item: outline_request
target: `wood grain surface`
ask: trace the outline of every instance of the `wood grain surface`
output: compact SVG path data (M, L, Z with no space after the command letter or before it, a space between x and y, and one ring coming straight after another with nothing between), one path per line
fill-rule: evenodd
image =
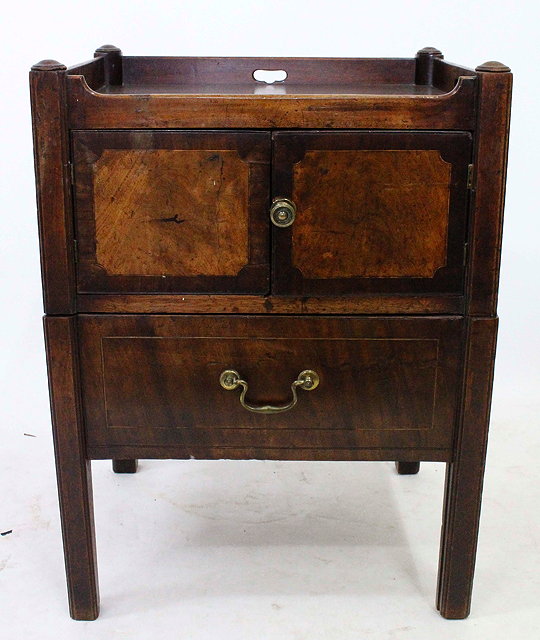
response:
M314 132L273 132L272 196L292 199L297 209L295 223L289 228L272 230L273 271L272 292L276 294L305 296L397 293L463 294L464 285L468 195L467 176L472 147L470 133L343 132L318 131Z
M214 458L213 448L240 448L401 448L450 449L452 444L462 320L458 319L285 317L110 316L79 316L86 425L89 446L185 446L201 452L197 456ZM322 380L318 388L310 392L299 390L298 405L288 412L271 416L248 412L239 403L239 392L223 390L218 379L224 369L236 369L249 383L248 401L253 404L285 404L291 399L291 384L304 369L315 369Z
M98 264L110 275L175 276L235 276L249 261L249 212L248 207L249 185L249 167L233 150L117 150L106 149L94 165L94 207L96 223L96 256Z
M86 313L169 313L190 314L194 313L207 314L225 313L236 314L287 314L291 315L304 314L353 314L368 315L373 314L408 315L417 314L438 315L463 313L464 301L463 295L428 294L423 296L418 294L402 295L380 294L350 295L345 296L327 295L318 297L296 296L214 295L192 294L181 295L169 294L82 294L77 296L77 310Z
M83 75L68 75L69 125L75 129L100 128L130 129L135 128L228 128L380 129L469 130L474 127L475 105L475 77L461 76L450 91L441 94L435 89L429 91L416 89L414 85L414 60L407 73L411 84L388 92L386 84L379 90L377 84L372 84L364 94L347 95L336 85L325 88L329 93L311 94L264 93L248 95L227 94L227 89L216 94L217 88L202 101L197 92L190 95L153 93L151 85L144 89L137 87L133 94L99 92L88 87ZM318 75L324 77L324 66L319 65Z
M75 211L78 247L78 287L80 292L135 292L154 291L240 293L267 293L269 277L268 254L269 223L268 219L270 142L270 134L265 132L151 131L105 132L73 132L75 176Z
M298 223L293 228L292 263L307 279L352 277L431 278L446 262L452 164L443 160L437 150L410 150L309 150L293 168L293 200L298 208Z

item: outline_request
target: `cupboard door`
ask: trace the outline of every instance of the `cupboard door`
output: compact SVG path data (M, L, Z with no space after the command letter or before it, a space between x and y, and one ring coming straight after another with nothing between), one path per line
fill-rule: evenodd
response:
M296 208L296 220L288 227L273 226L273 292L279 294L306 295L380 293L443 293L460 294L463 290L468 197L467 176L471 153L471 135L465 132L318 132L277 132L273 134L273 202L282 198L291 200Z
M269 286L269 191L270 133L260 132L187 131L76 131L72 134L75 187L75 219L78 248L78 292L156 292L267 293Z

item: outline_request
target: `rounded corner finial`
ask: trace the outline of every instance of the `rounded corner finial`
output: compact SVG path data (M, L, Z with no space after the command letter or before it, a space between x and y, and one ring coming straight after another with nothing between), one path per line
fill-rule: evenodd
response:
M33 65L31 68L32 71L57 71L66 70L67 68L65 65L55 60L49 59L45 59Z
M443 58L444 57L441 51L434 47L424 47L417 52L417 55L428 55L430 56Z
M509 72L512 70L507 66L500 62L496 61L488 61L478 66L474 69L478 72L482 72L501 73Z
M120 49L114 45L110 44L104 44L96 49L95 52L97 54L118 53L122 53Z

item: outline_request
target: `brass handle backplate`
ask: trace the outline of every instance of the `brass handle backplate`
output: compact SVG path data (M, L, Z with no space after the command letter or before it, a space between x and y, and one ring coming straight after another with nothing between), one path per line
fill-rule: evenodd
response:
M296 205L289 199L281 197L275 197L270 210L270 217L273 224L278 227L285 228L292 225L296 216Z
M295 381L291 383L292 400L286 404L282 405L266 405L256 406L248 403L245 398L248 391L248 382L242 379L237 371L232 370L224 370L221 374L219 380L222 387L227 390L234 390L239 387L243 388L240 395L240 403L246 410L257 413L268 414L282 413L290 410L296 405L298 400L297 393L297 387L307 391L312 391L318 386L320 380L318 374L312 370L305 370L300 373Z

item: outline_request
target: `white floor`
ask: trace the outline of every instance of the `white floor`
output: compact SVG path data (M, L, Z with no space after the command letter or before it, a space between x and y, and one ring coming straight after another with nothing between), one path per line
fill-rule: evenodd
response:
M68 617L50 436L47 424L37 425L33 437L14 431L1 470L0 531L14 530L0 538L0 615L6 639L115 638L257 639L429 639L538 638L540 626L540 538L538 450L540 431L530 428L540 406L495 397L472 615L465 621L444 621L434 609L444 464L424 463L418 476L397 477L392 463L341 463L142 461L137 475L114 475L108 462L93 463L94 487L102 611L96 622L74 622Z

